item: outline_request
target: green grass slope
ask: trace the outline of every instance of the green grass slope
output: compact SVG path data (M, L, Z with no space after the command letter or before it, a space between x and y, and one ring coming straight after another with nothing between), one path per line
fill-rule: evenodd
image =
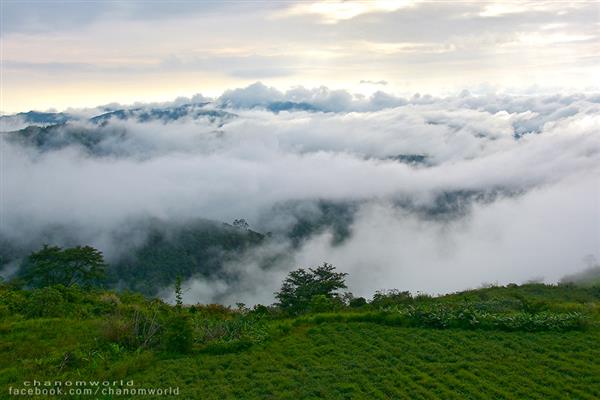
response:
M600 332L540 333L466 331L462 330L436 330L417 328L399 328L367 323L332 323L315 326L299 326L288 335L240 353L220 355L204 355L160 361L131 376L134 380L150 384L161 381L178 386L191 398L214 399L355 399L526 399L600 399Z
M357 308L343 307L324 313L311 312L295 317L289 317L272 308L232 309L216 305L202 305L178 308L139 295L56 287L27 291L0 286L0 399L9 398L9 388L23 388L24 381L131 380L135 389L178 388L179 398L193 399L600 399L600 294L598 289L572 286L547 286L538 284L473 290L437 298L390 296ZM176 398L172 396L111 395L100 393L62 396L63 398L98 399L135 398ZM189 340L191 348L182 351L180 344Z

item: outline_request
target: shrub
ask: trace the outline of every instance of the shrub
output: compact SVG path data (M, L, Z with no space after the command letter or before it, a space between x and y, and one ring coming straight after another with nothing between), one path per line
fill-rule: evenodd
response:
M539 300L530 299L524 296L516 296L522 303L522 310L527 313L534 314L539 313L543 311L547 311L549 307L547 302Z
M27 317L57 317L64 316L66 310L65 303L62 292L55 287L44 287L44 288L32 290L28 300L25 312Z
M371 303L372 306L379 309L395 305L402 304L408 304L412 302L412 296L410 292L406 291L400 291L396 289L390 289L392 290L377 291L373 296Z
M230 343L239 341L243 341L251 343L259 343L269 337L269 330L265 320L266 316L251 312L246 314L236 313L231 314L228 318L218 317L209 318L196 314L193 319L194 327L194 341L200 344L207 345L212 345L216 343Z
M8 306L4 304L0 304L0 319L3 318L5 318L11 315L12 314Z
M193 331L189 316L185 314L177 313L168 318L166 322L161 337L161 341L166 351L184 354L191 352L193 341Z
M23 291L12 290L9 288L2 288L0 291L0 303L5 309L8 314L6 315L11 315L22 312L25 309L27 309L27 300Z
M133 328L131 320L113 316L104 323L102 329L102 333L105 338L112 343L118 344L130 348L136 347L136 337L133 331Z
M252 313L259 316L269 315L270 314L270 310L268 307L261 304L257 304L252 308L251 313Z
M129 349L134 350L155 347L159 342L159 335L161 332L161 326L158 320L158 312L155 310L135 310L132 316L114 315L105 322L103 329L104 337L111 342L117 343Z
M507 314L495 314L479 311L469 306L451 306L437 304L417 307L411 306L405 309L396 311L401 315L403 315L409 325L442 329L446 328L485 329L497 329L511 331L564 331L585 329L588 325L588 320L586 316L580 313L558 313L542 312L534 314L523 312Z
M332 311L335 307L333 300L329 298L324 295L317 295L312 298L308 308L312 312L317 312L315 313Z
M356 297L358 298L353 298L349 300L349 307L354 308L359 308L365 306L367 303L366 299L363 297Z
M191 311L201 315L209 317L224 317L233 313L230 307L219 304L208 304L204 305L202 304L198 304L190 307L190 312L192 308L196 311Z
M100 295L100 301L103 303L110 304L111 306L115 306L115 307L121 304L121 302L119 298L115 293L109 292L105 292Z

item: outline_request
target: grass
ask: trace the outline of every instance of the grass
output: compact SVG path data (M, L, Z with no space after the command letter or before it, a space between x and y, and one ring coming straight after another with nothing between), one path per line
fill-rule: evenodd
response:
M133 380L136 388L179 387L181 398L225 399L600 399L600 298L597 288L562 287L539 285L525 285L468 291L438 298L403 299L393 305L383 297L381 306L367 305L357 309L345 308L326 313L311 313L291 318L267 310L260 313L232 310L218 305L198 306L181 310L134 294L95 293L63 288L36 293L0 288L0 399L8 398L8 387L22 387L26 380ZM191 351L178 352L160 343L182 330L171 327L172 322L190 327ZM155 322L161 326L150 345L142 345L145 333ZM77 399L141 398L137 396L62 396ZM496 322L512 318L520 322L508 328ZM578 324L555 325L564 318L575 318ZM136 331L131 326L147 327Z
M377 399L466 399L566 399L600 399L600 332L535 333L519 332L496 332L389 327L371 323L334 323L298 326L285 336L242 352L222 355L200 355L170 360L162 360L130 377L141 384L163 381L181 387L186 396L205 399L293 399L354 398Z

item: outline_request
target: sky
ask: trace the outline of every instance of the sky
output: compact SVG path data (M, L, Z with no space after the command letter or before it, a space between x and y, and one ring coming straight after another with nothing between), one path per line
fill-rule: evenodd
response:
M466 88L475 93L504 92L510 93L593 92L600 88L599 57L600 3L595 1L424 1L416 0L378 1L214 1L26 1L1 0L1 84L0 109L2 113L95 106L112 102L161 101L200 93L215 97L229 88L242 87L258 81L283 90L298 86L342 88L367 96L379 90L402 96L418 92L436 95L456 93Z
M31 110L67 110L70 121L44 131L13 132L33 122L22 116L1 116L0 137L0 239L30 252L48 241L63 246L86 243L102 250L111 263L146 241L148 220L164 221L166 227L199 218L227 222L243 216L258 232L272 232L274 239L226 263L223 272L240 278L233 282L193 275L185 284L188 302L269 303L284 276L293 268L315 266L327 260L349 275L349 289L358 295L371 296L376 290L394 288L435 294L476 287L486 282L519 283L535 278L554 283L600 259L600 2L532 1L242 1L1 1L0 112L8 114ZM339 206L349 205L348 237L338 244L334 228L323 228L296 245L285 238L295 224L320 218L322 201ZM104 105L127 109L128 118L89 119L106 112ZM167 118L151 116L159 108L179 110ZM2 277L15 273L18 260L0 270ZM262 268L277 256L275 268ZM443 199L453 205L444 212Z

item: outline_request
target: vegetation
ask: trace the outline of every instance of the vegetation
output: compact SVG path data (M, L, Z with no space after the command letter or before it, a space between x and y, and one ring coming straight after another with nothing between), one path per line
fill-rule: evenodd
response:
M568 275L561 279L561 283L567 284L570 283L581 285L590 286L600 286L600 264L594 257L590 255L585 258L585 260L588 265L586 269L576 274Z
M182 223L168 222L156 219L132 221L125 232L115 234L111 241L118 243L130 243L131 237L135 238L136 245L126 253L113 254L110 264L105 266L106 278L103 282L107 287L117 287L142 293L151 296L156 296L159 291L174 284L178 275L184 281L192 276L217 277L221 280L233 280L237 278L226 272L223 267L227 262L238 260L247 251L264 243L265 236L252 230L209 220L195 219ZM32 252L42 251L36 247L32 248L27 244L19 244L0 236L0 270L21 265L20 274L25 274L29 268L28 258ZM52 238L59 237L70 238L70 232L66 227L54 226L51 231L43 234L47 241L53 244ZM68 285L66 281L59 280L54 282L34 283L34 287L57 283ZM31 277L38 280L38 274L32 273ZM79 286L84 284L78 280ZM49 246L50 250L56 246Z
M22 277L26 285L33 287L43 287L55 285L62 285L68 287L77 284L86 287L97 285L105 278L105 270L106 266L101 252L89 246L82 247L80 246L65 249L55 246L44 245L42 249L31 254L28 258L22 272Z
M159 289L172 285L178 276L184 280L197 275L208 277L220 274L220 279L231 279L223 272L223 265L228 261L234 260L247 250L264 242L264 235L245 228L203 220L196 220L184 225L170 225L160 222L140 229L149 232L143 244L128 256L111 265L109 272L109 283L126 287L131 290L149 295L156 295Z
M395 290L377 292L371 300L340 293L346 276L328 263L318 267L292 271L277 294L279 303L272 306L257 305L250 309L240 302L235 308L214 304L183 305L180 279L175 285L176 305L128 291L119 293L75 284L22 289L9 283L0 284L0 387L4 396L8 387L21 387L25 380L39 379L66 380L86 379L107 380L134 380L136 387L179 386L182 398L290 398L392 398L421 399L437 398L560 399L564 398L593 399L600 395L600 286L526 284L490 287L435 297Z
M332 300L338 296L337 290L346 288L345 279L346 273L341 273L335 272L335 268L330 264L325 263L321 266L306 270L301 268L291 272L285 280L279 292L275 293L275 296L279 302L277 305L283 310L292 314L297 314L306 311L310 308L320 311L325 311Z

